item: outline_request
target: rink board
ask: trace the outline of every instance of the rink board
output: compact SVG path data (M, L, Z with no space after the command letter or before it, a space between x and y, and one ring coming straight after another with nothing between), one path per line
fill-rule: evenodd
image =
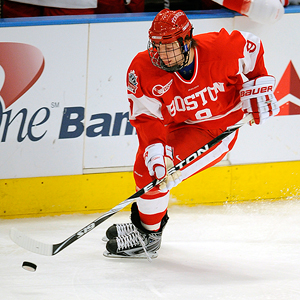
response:
M125 80L125 76L129 63L137 52L145 49L148 39L147 32L156 13L105 15L68 17L64 16L53 17L4 19L0 20L0 48L14 47L10 53L24 60L24 49L31 49L28 54L31 59L40 57L39 64L40 76L25 94L17 98L11 96L7 83L21 82L17 75L24 79L26 68L21 73L14 66L15 59L9 59L0 50L0 138L1 142L0 169L0 218L30 217L63 214L103 212L107 211L133 194L135 190L131 169L136 154L137 144L136 133L128 121L129 116ZM230 31L235 29L253 32L263 40L266 55L265 59L268 71L277 78L276 94L283 108L280 114L262 126L244 126L240 131L238 140L233 150L224 158L222 166L217 166L189 179L171 191L170 205L211 205L242 201L285 199L292 197L299 198L300 142L299 136L300 120L300 59L299 53L300 41L300 31L290 30L300 25L300 6L288 7L281 21L270 26L258 24L243 16L224 10L209 12L196 11L189 16L197 33L219 30L223 27ZM119 47L128 43L135 47Z
M0 196L2 200L0 206L0 218L36 217L50 215L58 215L74 213L86 213L105 212L135 193L132 172L120 172L118 173L109 173L78 175L0 180ZM220 205L226 203L242 201L271 200L279 200L300 197L300 161L288 162L227 166L213 167L192 177L171 190L171 196L170 205L185 205L189 206L202 205ZM129 210L129 206L124 209Z
M149 30L155 13L104 15L69 17L61 16L53 17L0 19L0 145L1 149L0 162L0 179L29 178L79 175L104 172L109 168L115 168L119 172L125 172L124 168L132 168L138 145L137 133L129 121L129 104L127 99L126 78L127 69L137 52L146 50ZM258 24L245 17L223 9L212 12L195 11L188 14L194 27L194 33L218 31L223 27L230 32L235 29L253 32L263 40L265 51L265 61L269 73L275 76L277 85L275 92L283 108L280 114L262 126L244 126L234 148L222 161L228 165L238 165L296 161L300 161L300 141L299 137L300 119L300 60L299 52L300 44L300 31L289 30L300 26L299 9L286 8L287 12L280 21L271 26ZM21 84L24 80L31 83L24 88ZM24 61L32 62L25 66ZM16 83L20 83L17 89Z

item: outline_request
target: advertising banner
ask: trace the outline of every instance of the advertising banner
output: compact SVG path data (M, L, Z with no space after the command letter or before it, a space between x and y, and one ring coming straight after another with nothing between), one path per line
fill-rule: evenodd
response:
M72 119L83 117L84 113L86 89L86 73L88 37L88 25L69 25L65 26L40 26L32 27L0 28L0 84L1 88L0 97L0 178L8 178L31 177L76 174L82 174L83 136L77 133L83 128L73 125Z
M242 130L236 145L229 155L230 164L244 164L300 160L300 80L299 76L300 72L300 57L298 51L300 44L300 30L295 30L296 26L300 26L299 14L285 14L281 20L275 24L263 26L244 17L235 17L235 28L239 30L249 31L257 35L263 42L265 53L264 58L268 73L276 77L276 82L275 95L281 106L281 110L278 116L269 120L261 126L245 126Z
M136 133L129 121L129 105L127 99L125 78L127 69L131 61L137 53L146 49L151 21L134 21L129 17L125 22L94 23L88 24L6 27L0 29L0 179L66 175L126 170L132 168L138 144ZM195 34L210 31L218 31L223 27L230 31L234 29L253 32L262 39L265 49L265 61L270 74L274 75L277 80L275 95L282 105L281 114L261 126L244 126L240 131L240 136L234 149L225 159L224 164L243 164L300 160L300 78L300 59L298 53L300 38L300 32L294 29L300 25L299 14L287 14L278 22L270 26L257 24L245 17L201 19L201 15L191 17Z

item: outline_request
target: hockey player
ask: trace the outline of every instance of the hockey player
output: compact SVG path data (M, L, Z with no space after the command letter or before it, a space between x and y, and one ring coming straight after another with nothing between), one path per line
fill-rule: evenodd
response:
M156 257L161 243L162 232L168 220L167 210L170 189L189 177L218 163L233 147L237 139L238 132L233 133L179 171L171 175L166 174L168 169L179 162L234 124L243 118L244 114L252 113L256 124L260 124L279 112L278 105L273 93L275 82L274 77L269 76L264 64L263 46L259 38L250 33L234 31L230 34L224 29L219 32L206 33L193 36L193 27L184 12L164 9L154 18L149 33L148 50L137 54L130 65L127 74L127 85L130 108L130 121L137 131L139 145L134 166L134 176L137 190L142 188L155 179L164 179L161 184L139 198L131 206L131 223L115 224L108 228L106 235L108 239L104 255L114 257ZM247 80L244 84L244 74Z

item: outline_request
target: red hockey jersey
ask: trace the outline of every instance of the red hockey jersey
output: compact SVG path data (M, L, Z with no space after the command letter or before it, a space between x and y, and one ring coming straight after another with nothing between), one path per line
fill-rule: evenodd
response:
M197 35L193 37L197 42L194 61L194 74L190 80L186 80L177 72L167 72L152 65L147 51L138 53L128 68L127 79L128 98L130 103L130 121L137 131L140 147L144 148L151 144L159 142L166 144L166 134L175 126L182 124L189 124L208 130L214 128L226 128L240 120L243 116L239 92L244 81L243 74L250 80L259 76L267 75L263 57L263 47L260 39L251 33L234 31L230 35L224 28L219 32L214 32Z

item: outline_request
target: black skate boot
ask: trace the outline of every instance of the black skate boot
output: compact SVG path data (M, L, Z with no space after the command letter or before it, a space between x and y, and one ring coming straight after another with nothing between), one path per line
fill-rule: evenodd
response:
M154 232L146 230L141 224L137 207L136 203L133 203L131 210L131 219L135 230L125 235L117 236L111 239L107 242L106 247L107 251L104 252L104 256L108 257L127 258L146 258L151 259L157 257L157 252L161 245L162 232L168 220L167 212L163 218L161 222L161 226L158 232Z
M122 223L118 224L114 224L107 229L106 234L102 239L102 240L106 242L111 239L122 236L126 235L134 231L136 231L136 227L131 223Z

